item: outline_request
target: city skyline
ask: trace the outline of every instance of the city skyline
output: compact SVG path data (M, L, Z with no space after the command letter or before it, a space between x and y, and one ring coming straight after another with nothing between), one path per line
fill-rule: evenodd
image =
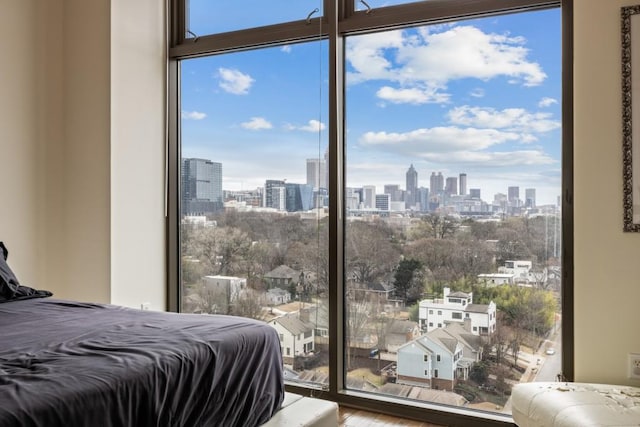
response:
M507 191L507 187L536 188L538 204L555 204L561 192L561 113L559 25L546 25L553 20L559 23L560 11L547 10L521 14L490 17L386 32L381 34L351 36L346 39L345 174L347 187L377 186L379 192L386 185L406 186L405 169L412 163L418 174L418 186L427 187L431 171L441 171L445 178L468 174L467 188L481 188L484 198ZM328 103L327 42L315 41L192 59L182 62L182 156L210 158L225 163L224 190L250 190L262 186L267 178L307 183L306 159L323 160L327 149Z

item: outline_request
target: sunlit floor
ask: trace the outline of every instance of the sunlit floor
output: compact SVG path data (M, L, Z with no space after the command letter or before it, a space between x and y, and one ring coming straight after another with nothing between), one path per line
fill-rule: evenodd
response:
M339 425L342 427L385 427L396 426L419 427L443 427L438 425L390 416L346 407L340 407L339 412Z

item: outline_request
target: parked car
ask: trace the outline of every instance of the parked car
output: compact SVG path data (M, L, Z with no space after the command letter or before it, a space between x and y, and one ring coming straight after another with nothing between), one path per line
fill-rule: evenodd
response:
M545 351L546 355L554 355L555 353L555 349L553 348L549 348Z

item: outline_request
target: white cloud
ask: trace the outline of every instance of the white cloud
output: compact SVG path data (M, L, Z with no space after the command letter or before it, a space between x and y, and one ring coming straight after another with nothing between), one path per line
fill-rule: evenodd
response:
M416 87L411 88L397 89L388 86L384 86L378 90L376 95L380 98L387 101L398 104L401 103L420 104L431 103L445 103L449 101L451 95L444 93L438 93L435 88L427 88L423 89Z
M284 45L281 47L281 51L285 53L290 53L292 49L291 45Z
M395 152L399 151L411 156L425 157L426 153L448 153L467 150L472 151L484 150L497 144L519 140L520 135L512 132L502 132L498 130L490 129L463 128L455 127L435 127L418 129L404 133L372 132L365 132L360 139L360 144L385 148Z
M218 68L218 76L220 80L219 86L224 90L230 93L240 95L248 94L250 88L255 81L250 75L243 73L239 70L224 68Z
M542 133L557 129L561 127L561 122L552 118L552 114L539 112L532 113L520 108L512 108L500 110L490 108L462 106L451 109L448 114L450 122L456 125L501 129L515 132L530 133ZM528 135L525 142L532 140L533 135Z
M475 88L470 93L469 92L470 96L477 98L482 98L485 96L485 92L484 89L480 88Z
M309 132L318 132L326 128L325 124L317 120L312 119L308 121L307 125L298 126L290 124L285 124L284 127L287 130L297 130Z
M538 150L523 150L521 151L489 152L481 152L465 151L442 153L424 153L423 158L429 161L438 162L446 162L450 164L456 164L458 167L468 165L473 165L474 167L493 168L497 168L548 165L557 163L557 161L542 151Z
M440 32L428 31L420 31L411 35L406 29L351 38L347 48L347 57L350 68L346 80L351 84L372 80L386 80L396 83L399 87L393 92L391 86L381 90L377 94L393 97L393 102L405 102L416 103L417 93L430 94L430 99L445 102L449 97L436 97L441 92L445 90L449 81L462 79L473 78L485 81L501 76L507 78L510 83L534 86L541 84L547 77L538 63L532 61L527 58L529 51L525 46L526 40L521 37L514 37L507 34L485 33L476 27L468 26L439 27Z
M201 120L207 117L208 116L204 113L195 111L188 112L190 111L182 111L181 115L183 119L190 120Z
M259 130L270 129L273 127L271 123L265 119L261 117L252 117L249 121L241 123L241 126L246 129L253 130Z
M548 107L554 104L558 104L558 102L556 99L547 97L543 97L538 104L539 107L541 108Z

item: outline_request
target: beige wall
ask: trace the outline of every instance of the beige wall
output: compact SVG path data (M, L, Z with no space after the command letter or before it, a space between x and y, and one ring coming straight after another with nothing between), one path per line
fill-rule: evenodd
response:
M627 379L627 353L640 351L640 333L634 329L639 319L640 285L640 233L622 233L622 152L621 107L620 6L640 3L636 0L575 0L574 9L574 79L575 167L574 171L575 189L575 370L576 380L635 384L640 384Z
M12 265L24 282L51 289L60 297L113 302L136 306L142 297L156 308L164 304L163 201L162 91L163 87L161 1L0 0L0 128L1 187L0 238L10 244ZM626 353L640 351L640 334L634 330L640 298L640 234L622 232L622 176L621 165L619 8L638 0L575 0L575 77L575 370L577 380L633 384L626 377Z
M10 248L12 266L24 284L53 291L56 297L114 303L138 307L143 302L151 302L153 308L163 309L165 304L164 243L164 140L163 103L165 74L163 65L164 39L164 2L155 0L94 0L0 0L0 103L0 157L2 161L0 199L3 208L0 217L0 237Z

